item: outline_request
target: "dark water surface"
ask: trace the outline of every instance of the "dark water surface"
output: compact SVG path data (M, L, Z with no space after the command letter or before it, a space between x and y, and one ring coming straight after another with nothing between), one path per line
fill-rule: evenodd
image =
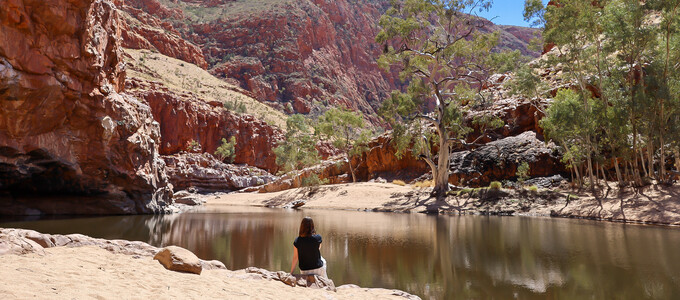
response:
M680 299L680 228L672 228L562 219L466 216L461 217L317 210L293 211L276 209L231 207L223 209L166 216L130 216L60 219L10 222L0 219L0 227L14 227L32 229L47 233L80 233L100 238L138 240L157 246L178 245L193 251L202 259L219 259L230 269L240 269L250 266L289 271L294 241L302 216L312 216L318 232L323 236L322 254L329 263L328 275L339 285L351 283L366 287L380 287L401 289L428 299Z

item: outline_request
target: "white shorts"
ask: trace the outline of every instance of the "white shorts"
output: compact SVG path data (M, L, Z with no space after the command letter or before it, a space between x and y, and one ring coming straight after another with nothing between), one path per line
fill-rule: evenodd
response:
M321 276L327 278L328 278L327 273L327 264L326 260L322 257L321 258L322 263L323 261L323 266L319 268L308 270L301 270L301 274L304 275L314 275Z

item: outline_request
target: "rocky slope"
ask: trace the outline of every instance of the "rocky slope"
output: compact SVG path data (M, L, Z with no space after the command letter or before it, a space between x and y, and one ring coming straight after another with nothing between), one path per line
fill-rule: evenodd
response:
M236 138L234 163L258 167L274 173L278 170L272 150L283 137L283 131L275 125L285 121L285 116L241 93L242 90L221 81L202 71L193 70L191 66L181 66L183 62L146 51L134 51L126 50L126 60L130 67L126 81L127 91L148 103L153 117L160 126L160 139L159 150L162 155L171 155L187 150L188 143L196 143L195 152L203 152L214 153L221 144L222 139ZM225 108L226 102L245 106L248 113L239 113ZM259 119L251 114L259 114L263 119ZM173 79L168 73L178 74Z
M108 0L54 0L46 1L24 0L1 0L0 5L0 213L27 214L52 213L141 213L162 212L168 210L172 189L165 174L165 165L158 152L161 131L148 105L129 95L121 93L124 85L125 66L121 59L121 22L113 2Z
M180 37L180 34L172 26L169 22L160 19L142 10L130 7L129 4L136 3L135 0L129 0L124 3L128 4L125 10L121 10L123 28L122 32L123 42L123 47L134 49L153 49L165 55L179 59L196 65L202 68L207 68L207 63L200 48ZM150 12L155 10L146 7Z
M160 25L168 32L176 32L201 48L212 73L226 79L235 78L239 85L252 93L254 97L288 113L318 113L328 106L342 106L362 111L371 120L376 122L375 113L381 102L392 90L400 86L397 74L385 73L378 68L376 60L382 49L373 41L378 30L376 21L389 5L389 1L345 0L332 1L324 0L289 0L281 1L267 0L207 1L131 0L122 8L132 16L141 16L140 11L147 13L153 18L167 20ZM486 31L501 31L501 48L519 49L526 55L538 55L527 49L528 42L536 31L532 29L507 26L497 26L489 22ZM159 48L161 52L174 57L179 57Z

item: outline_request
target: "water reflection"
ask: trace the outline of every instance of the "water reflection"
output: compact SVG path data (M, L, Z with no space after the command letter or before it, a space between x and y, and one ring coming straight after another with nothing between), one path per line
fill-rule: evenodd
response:
M582 299L680 299L680 229L571 220L509 217L455 217L312 210L298 211L232 207L219 210L168 216L143 216L109 217L5 223L0 226L31 228L42 232L61 233L76 232L103 238L119 238L144 241L157 246L176 245L188 248L202 258L222 260L231 270L254 266L275 270L289 270L292 253L292 243L303 215L314 218L318 232L323 235L322 253L329 263L328 275L338 284L353 283L365 286L403 289L427 299Z

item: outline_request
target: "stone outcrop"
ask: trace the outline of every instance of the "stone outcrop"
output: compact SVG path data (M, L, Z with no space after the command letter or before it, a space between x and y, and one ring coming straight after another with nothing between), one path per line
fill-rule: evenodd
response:
M179 32L169 22L160 20L160 18L172 17L183 18L184 16L180 10L171 10L165 9L157 0L126 0L119 8L122 12L122 35L123 41L122 46L126 48L155 50L165 55L189 62L205 69L208 65L200 48L181 37ZM134 7L132 6L143 7L150 13Z
M171 92L161 84L144 82L137 82L134 94L149 103L154 118L160 126L160 153L164 155L171 155L186 150L187 142L194 141L200 144L202 152L214 153L221 144L222 137L228 139L233 136L236 140L234 164L246 164L275 173L278 169L272 149L284 138L281 130L255 118L251 115L238 115L223 108L222 103L205 102L185 95L181 95Z
M356 174L358 179L365 181L379 177L391 179L399 178L400 179L412 179L430 171L429 166L423 161L413 156L408 150L400 157L396 157L396 148L391 144L392 140L389 134L384 134L371 141L368 145L369 150L360 156L352 157L353 164L356 168Z
M218 160L208 153L201 154L182 152L177 154L164 157L167 167L168 176L175 189L186 189L193 188L200 192L232 191L254 186L267 184L275 180L275 177L263 170L253 167L226 164Z
M346 159L332 159L323 161L319 164L299 171L290 172L263 186L252 189L261 192L275 192L304 186L304 179L308 178L313 175L317 176L327 184L332 184L347 183L352 182L351 175L348 175L349 171Z
M154 257L153 259L158 261L167 269L173 271L197 274L200 275L202 271L202 266L199 258L189 250L176 246L167 246L159 251Z
M337 291L334 283L331 279L316 275L310 275L292 274L281 271L274 272L259 268L254 267L250 267L245 270L248 274L259 274L263 279L280 281L287 285L294 287L296 286L323 289L330 291Z
M165 175L164 163L158 154L160 131L158 123L154 122L149 106L128 95L121 94L124 84L125 66L120 57L121 26L119 16L113 2L106 0L55 0L45 1L23 0L1 0L0 8L0 214L84 213L89 214L116 213L147 213L168 211L171 190Z
M141 241L113 240L94 238L80 234L72 234L66 235L41 233L31 230L7 228L0 228L0 255L5 255L10 254L19 255L31 253L36 253L43 254L45 248L58 247L72 247L95 246L116 254L121 254L144 257L156 256L162 250ZM194 260L195 255L188 250L173 246L168 247L171 254L175 254L175 258L186 258L184 261L192 263L191 270L196 270L197 266L205 270L216 269L227 269L222 262L214 260L207 261L196 258L199 261ZM178 248L182 250L174 250Z
M555 145L551 143L547 144L537 138L535 132L529 131L516 136L507 137L481 146L471 151L463 151L452 153L451 157L449 182L454 185L481 186L487 185L492 181L497 181L516 178L517 167L523 162L527 162L530 168L529 177L543 177L565 172L564 165L560 162L561 157Z
M15 254L40 253L44 252L44 248L57 247L71 247L96 246L111 252L129 255L148 256L154 255L158 250L157 248L145 243L137 241L115 240L107 240L94 238L80 234L59 235L45 234L31 230L19 229L4 229L0 228L0 255L7 254ZM25 247L25 245L30 243L31 247ZM3 253L3 249L11 249Z

